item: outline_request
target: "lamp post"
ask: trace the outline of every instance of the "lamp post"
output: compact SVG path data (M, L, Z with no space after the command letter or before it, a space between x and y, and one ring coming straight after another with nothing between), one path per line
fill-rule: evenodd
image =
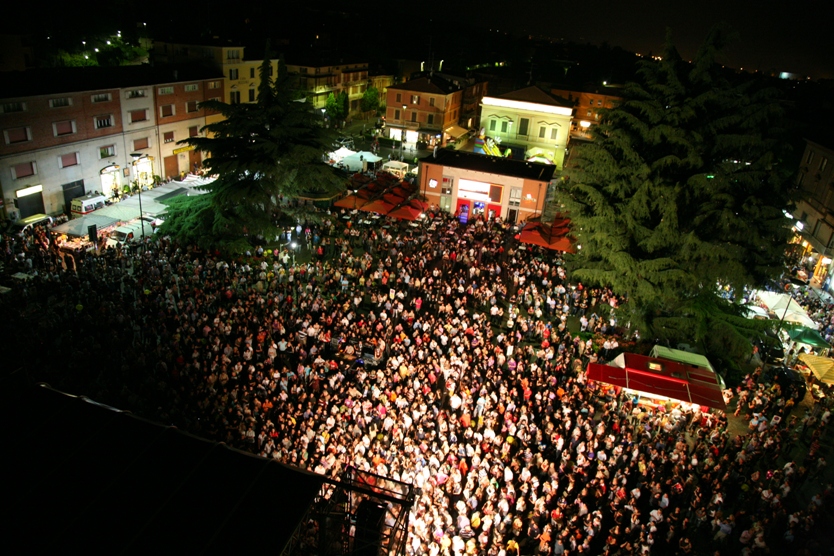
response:
M138 174L136 170L137 163L142 159L148 156L140 153L132 153L130 155L133 159L132 163L134 176L136 176L136 180L138 185L138 197L139 203L140 217L142 240L143 246L144 244L145 238L143 214L141 192L144 184L140 182L138 178Z
M406 123L405 112L407 108L407 104L403 104L402 107L403 112L402 115L402 120L401 143L401 161L404 161L404 145L406 130Z

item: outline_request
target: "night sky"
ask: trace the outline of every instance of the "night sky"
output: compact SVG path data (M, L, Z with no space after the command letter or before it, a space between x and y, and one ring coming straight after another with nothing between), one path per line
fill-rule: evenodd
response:
M673 39L683 57L688 58L693 55L711 27L718 21L725 21L740 34L737 43L727 51L725 64L733 67L764 71L786 71L818 78L834 78L834 31L830 11L823 0L764 1L712 0L687 1L671 0L614 1L610 0L582 0L578 2L562 2L550 0L532 0L523 4L508 3L504 0L481 0L482 9L469 12L478 23L512 31L548 34L575 41L598 43L605 41L612 45L645 54L651 51L656 54L662 51L667 27L672 29Z

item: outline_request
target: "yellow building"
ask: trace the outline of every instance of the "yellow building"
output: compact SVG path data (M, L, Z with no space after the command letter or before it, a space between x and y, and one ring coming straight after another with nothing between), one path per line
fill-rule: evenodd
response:
M524 159L553 164L559 169L563 168L565 152L569 138L573 108L572 104L535 86L531 86L496 97L487 96L482 99L480 121L484 135L503 152L506 148L517 147L512 151L524 151Z
M287 73L295 78L297 89L305 94L314 107L320 109L325 108L326 100L331 93L336 95L342 92L347 93L349 101L349 112L351 116L358 114L361 109L360 102L368 86L368 63L354 60L347 61L341 60L323 60L312 54L293 58L291 54L287 61Z

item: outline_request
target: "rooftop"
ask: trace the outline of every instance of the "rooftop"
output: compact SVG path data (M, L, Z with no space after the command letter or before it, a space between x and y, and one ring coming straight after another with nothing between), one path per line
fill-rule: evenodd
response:
M462 86L439 76L435 75L422 77L410 80L404 83L389 86L388 89L401 90L421 93L446 95L461 90Z
M531 86L501 95L498 98L545 105L563 107L572 107L573 103L567 100L547 92L536 86Z
M552 180L556 167L552 165L505 158L488 156L469 152L444 149L439 149L435 157L431 155L421 159L421 162L494 174L548 182Z
M2 98L7 99L43 95L92 91L214 79L223 79L222 72L195 64L155 65L144 64L133 66L105 67L85 67L34 69L24 71L0 73L0 80L3 84Z

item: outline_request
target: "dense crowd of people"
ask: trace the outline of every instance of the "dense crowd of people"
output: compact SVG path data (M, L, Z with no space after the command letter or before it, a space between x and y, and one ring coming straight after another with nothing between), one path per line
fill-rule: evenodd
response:
M610 290L571 282L558 253L518 245L512 225L478 219L465 225L442 213L416 226L342 226L343 217L286 231L286 247L273 251L260 248L235 261L172 243L163 236L130 253L108 249L98 256L61 254L44 229L4 240L5 267L33 275L3 300L28 326L5 322L6 335L32 347L24 364L54 378L57 386L87 394L260 455L336 478L349 466L414 485L418 495L408 517L407 555L611 554L758 554L811 551L810 535L832 493L831 485L821 486L809 505L798 506L798 491L824 474L826 462L819 449L830 419L829 398L817 400L800 419L774 386L761 383L757 371L747 376L732 396L735 414L750 421L745 435L731 435L726 416L689 405L646 406L622 391L584 378L587 362L613 358L622 340L614 309L621 301ZM292 243L303 245L310 262L296 263ZM109 360L109 369L89 364L90 358Z

